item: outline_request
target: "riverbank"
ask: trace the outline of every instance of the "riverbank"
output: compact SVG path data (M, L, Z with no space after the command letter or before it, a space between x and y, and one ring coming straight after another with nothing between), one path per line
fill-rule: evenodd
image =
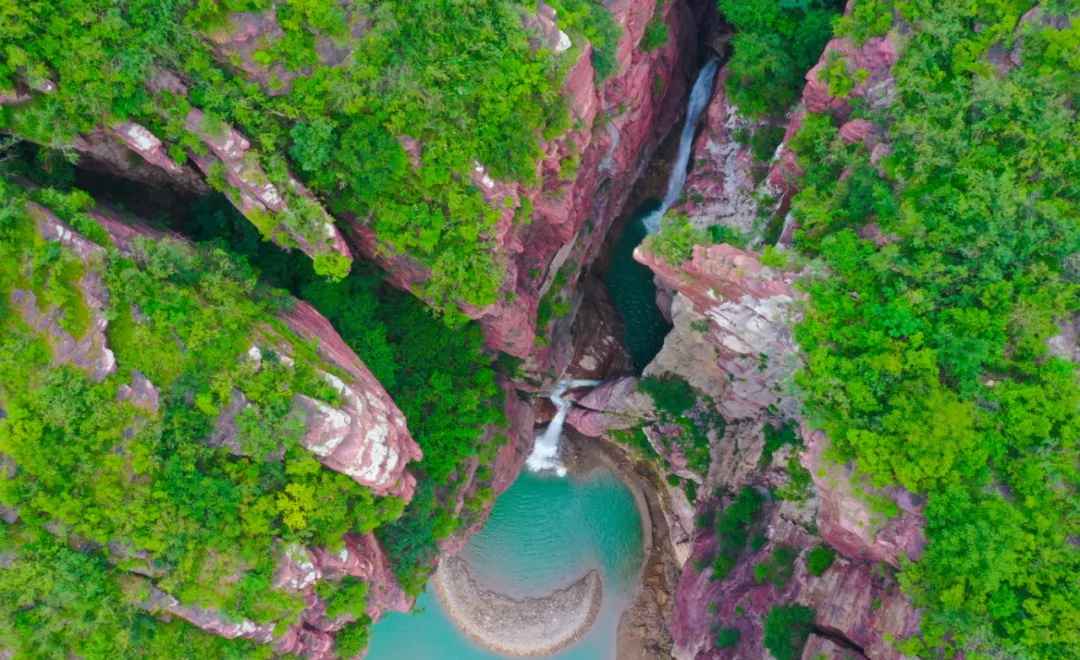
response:
M571 475L582 478L598 467L610 469L627 487L633 496L642 526L642 546L644 558L639 574L637 591L632 602L621 614L618 626L615 657L621 660L652 660L670 656L673 643L668 627L672 614L673 597L680 571L670 541L670 534L661 496L666 490L659 476L651 466L632 457L623 446L611 440L588 438L568 428L564 441L564 460Z
M514 656L537 656L550 655L578 641L593 624L599 612L602 599L601 579L598 571L591 570L572 584L542 597L516 599L482 588L472 576L467 561L449 555L442 560L432 580L436 593L448 616L476 643L496 653Z

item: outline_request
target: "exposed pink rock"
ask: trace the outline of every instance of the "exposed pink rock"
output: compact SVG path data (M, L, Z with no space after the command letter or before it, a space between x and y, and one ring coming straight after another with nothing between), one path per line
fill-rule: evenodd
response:
M183 605L174 597L154 587L150 587L150 596L138 605L151 613L166 613L176 616L209 633L229 639L242 638L262 643L270 643L274 637L274 624L256 624L249 620L233 620L212 609Z
M856 46L850 38L834 38L826 46L818 62L806 75L807 83L803 93L803 103L809 112L829 113L841 118L846 117L850 112L849 98L865 98L873 109L883 107L890 103L895 87L890 71L898 58L896 38L894 32L884 37L872 37L861 46ZM846 64L848 74L856 79L854 88L847 97L833 97L824 76L827 67L837 58Z
M603 283L593 276L586 276L582 288L582 306L573 317L573 326L568 334L573 348L568 366L556 363L556 371L564 373L564 377L576 379L601 380L634 372L633 362L623 344L623 329L621 321L609 298L607 290Z
M159 408L159 392L152 382L137 370L133 370L131 384L123 384L118 388L117 399L124 401L129 401L134 405L150 412L156 413Z
M297 592L301 591L315 584L322 576L313 553L299 544L282 545L278 550L277 567L273 577L272 583L275 588Z
M300 443L317 455L324 465L345 474L379 494L391 494L409 500L415 488L415 478L404 470L408 462L422 458L422 451L409 434L404 416L376 379L348 347L325 318L306 302L300 301L290 310L282 315L289 327L304 339L316 341L320 355L349 374L353 379L349 384L325 371L321 376L340 393L342 404L339 409L299 394L294 401L307 414L308 429Z
M569 49L572 45L570 37L557 26L557 11L545 3L539 2L536 15L527 15L524 20L525 25L536 36L533 43L534 47L543 47L555 53L562 53Z
M858 142L862 142L866 143L876 132L876 126L870 121L863 119L855 119L847 122L842 125L839 131L840 137L846 142L850 144Z
M911 494L899 488L891 488L879 494L886 495L895 501L901 511L897 517L885 519L883 515L874 513L869 502L857 492L852 482L853 470L848 466L835 465L824 457L829 442L824 433L811 430L804 424L802 431L806 449L800 460L811 474L820 499L818 515L818 528L823 539L845 556L852 558L884 562L898 567L902 556L916 561L921 555L926 543L921 501Z
M677 327L665 340L665 346L646 370L646 375L658 375L666 372L680 374L696 387L714 397L728 420L756 417L775 405L794 414L795 405L782 386L795 371L797 350L790 330L796 319L796 295L792 286L794 275L762 266L756 255L725 244L708 246L695 246L690 260L680 265L668 264L643 246L634 251L635 259L652 269L660 282L679 292L671 311ZM689 326L696 321L706 323L704 331Z
M224 191L237 208L264 232L268 218L285 212L294 204L302 203L319 215L317 227L295 228L283 222L275 226L275 232L283 232L308 255L313 256L331 251L351 259L351 252L330 216L310 192L297 180L289 176L287 191L283 192L270 181L258 162L258 158L247 138L228 125L212 126L201 110L193 108L186 117L185 128L200 138L214 155L192 155L192 159L207 177L213 177L219 165L227 185ZM289 242L280 240L276 235L270 237L287 247ZM304 202L289 201L286 192Z
M116 370L115 354L108 348L106 339L108 294L101 276L100 270L105 254L104 249L81 236L49 210L29 201L26 208L36 224L38 233L46 240L60 243L75 257L83 262L84 272L77 285L89 313L89 326L81 337L74 337L60 325L59 320L63 312L56 308L41 310L37 298L31 290L16 289L11 292L11 301L27 324L47 337L52 351L54 364L71 364L85 370L93 380L100 381Z
M811 634L803 650L802 660L859 660L865 656L847 646L843 646L832 639L815 634Z
M567 423L585 436L600 437L612 430L630 428L653 416L654 408L651 397L637 389L638 379L634 377L624 377L613 380L609 380L589 390L581 397L577 398L567 417Z
M494 493L498 495L505 491L515 480L532 448L534 440L534 414L532 406L528 402L521 399L510 383L504 381L500 383L505 395L505 413L508 423L508 431L509 441L501 447L497 454L493 467L494 472L492 486Z
M142 153L131 148L138 143L132 136L122 135L114 128L99 128L77 136L73 139L71 145L79 154L81 167L102 172L158 188L172 188L199 194L208 194L211 190L198 171L189 165L179 165L169 158L165 149L158 149L145 142L141 143L148 146Z
M725 87L729 69L725 66L718 72L713 95L694 143L692 165L687 177L683 195L684 199L674 210L688 214L695 226L703 227L717 224L732 227L748 235L753 230L757 219L757 202L754 196L754 158L749 148L736 141L734 135L737 130L750 130L762 126L761 122L753 122L739 115L736 108L728 101Z
M403 590L397 580L390 561L373 533L362 534L347 534L344 539L344 547L335 553L321 548L313 549L314 563L318 571L327 579L339 579L347 575L365 580L369 586L367 614L375 621L386 611L408 612L414 602Z
M207 33L206 37L212 45L218 60L239 69L248 79L256 82L271 96L288 93L297 74L279 62L273 62L267 66L256 61L255 56L257 52L264 49L283 38L285 34L277 20L275 9L271 8L260 12L239 12L230 14L222 26Z
M724 580L712 580L711 560L717 548L712 529L699 532L691 559L684 565L677 592L672 628L675 645L674 657L680 659L767 658L762 642L763 622L768 612L774 605L798 603L815 609L815 628L861 651L857 656L893 660L903 657L892 645L892 640L901 640L919 631L919 615L889 575L875 570L871 563L840 558L819 578L807 573L804 555L796 560L793 577L781 588L769 582L759 584L754 578L754 566L768 558L777 545L786 545L798 549L811 547L817 540L790 516L798 516L789 504L767 504L764 514L765 526L770 542L756 552L748 548ZM731 649L716 649L713 644L715 627L736 627L740 632L739 644Z

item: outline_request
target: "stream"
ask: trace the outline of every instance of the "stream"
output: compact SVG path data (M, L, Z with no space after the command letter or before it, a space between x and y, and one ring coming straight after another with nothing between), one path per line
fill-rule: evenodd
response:
M561 651L545 656L567 660L616 660L618 619L635 597L645 553L643 519L633 493L617 474L601 463L584 469L564 465L561 448L565 439L562 427L571 403L562 397L569 389L596 386L594 381L559 381L548 396L557 409L551 423L538 435L525 467L511 487L497 499L487 522L458 555L467 565L472 580L483 589L516 600L542 598L578 580L595 568L601 577L602 590L595 621ZM613 257L603 278L626 329L625 343L639 372L656 356L670 327L656 305L656 290L651 271L633 260L633 251L648 234L658 230L664 213L678 201L686 179L696 128L710 97L719 61L711 58L700 71L689 98L686 117L664 199L643 204L625 223L613 246ZM372 629L367 658L374 660L487 660L506 656L495 654L463 631L460 613L450 616L435 585L434 579L419 598L413 614L388 613Z

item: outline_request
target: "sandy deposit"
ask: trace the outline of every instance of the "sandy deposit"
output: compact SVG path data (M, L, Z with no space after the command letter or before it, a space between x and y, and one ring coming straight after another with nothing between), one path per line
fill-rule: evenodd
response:
M549 655L574 643L593 625L599 611L602 597L601 579L597 570L591 570L576 581L543 597L515 599L483 588L471 575L467 561L451 556L442 559L433 578L436 593L448 616L475 642L496 653L515 656L532 656Z

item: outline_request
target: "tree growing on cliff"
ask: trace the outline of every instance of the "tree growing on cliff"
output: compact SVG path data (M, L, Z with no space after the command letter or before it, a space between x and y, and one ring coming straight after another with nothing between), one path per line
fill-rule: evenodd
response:
M771 608L765 618L763 634L763 643L776 660L796 660L801 657L803 648L810 634L815 616L815 611L811 608L800 605L776 605Z

